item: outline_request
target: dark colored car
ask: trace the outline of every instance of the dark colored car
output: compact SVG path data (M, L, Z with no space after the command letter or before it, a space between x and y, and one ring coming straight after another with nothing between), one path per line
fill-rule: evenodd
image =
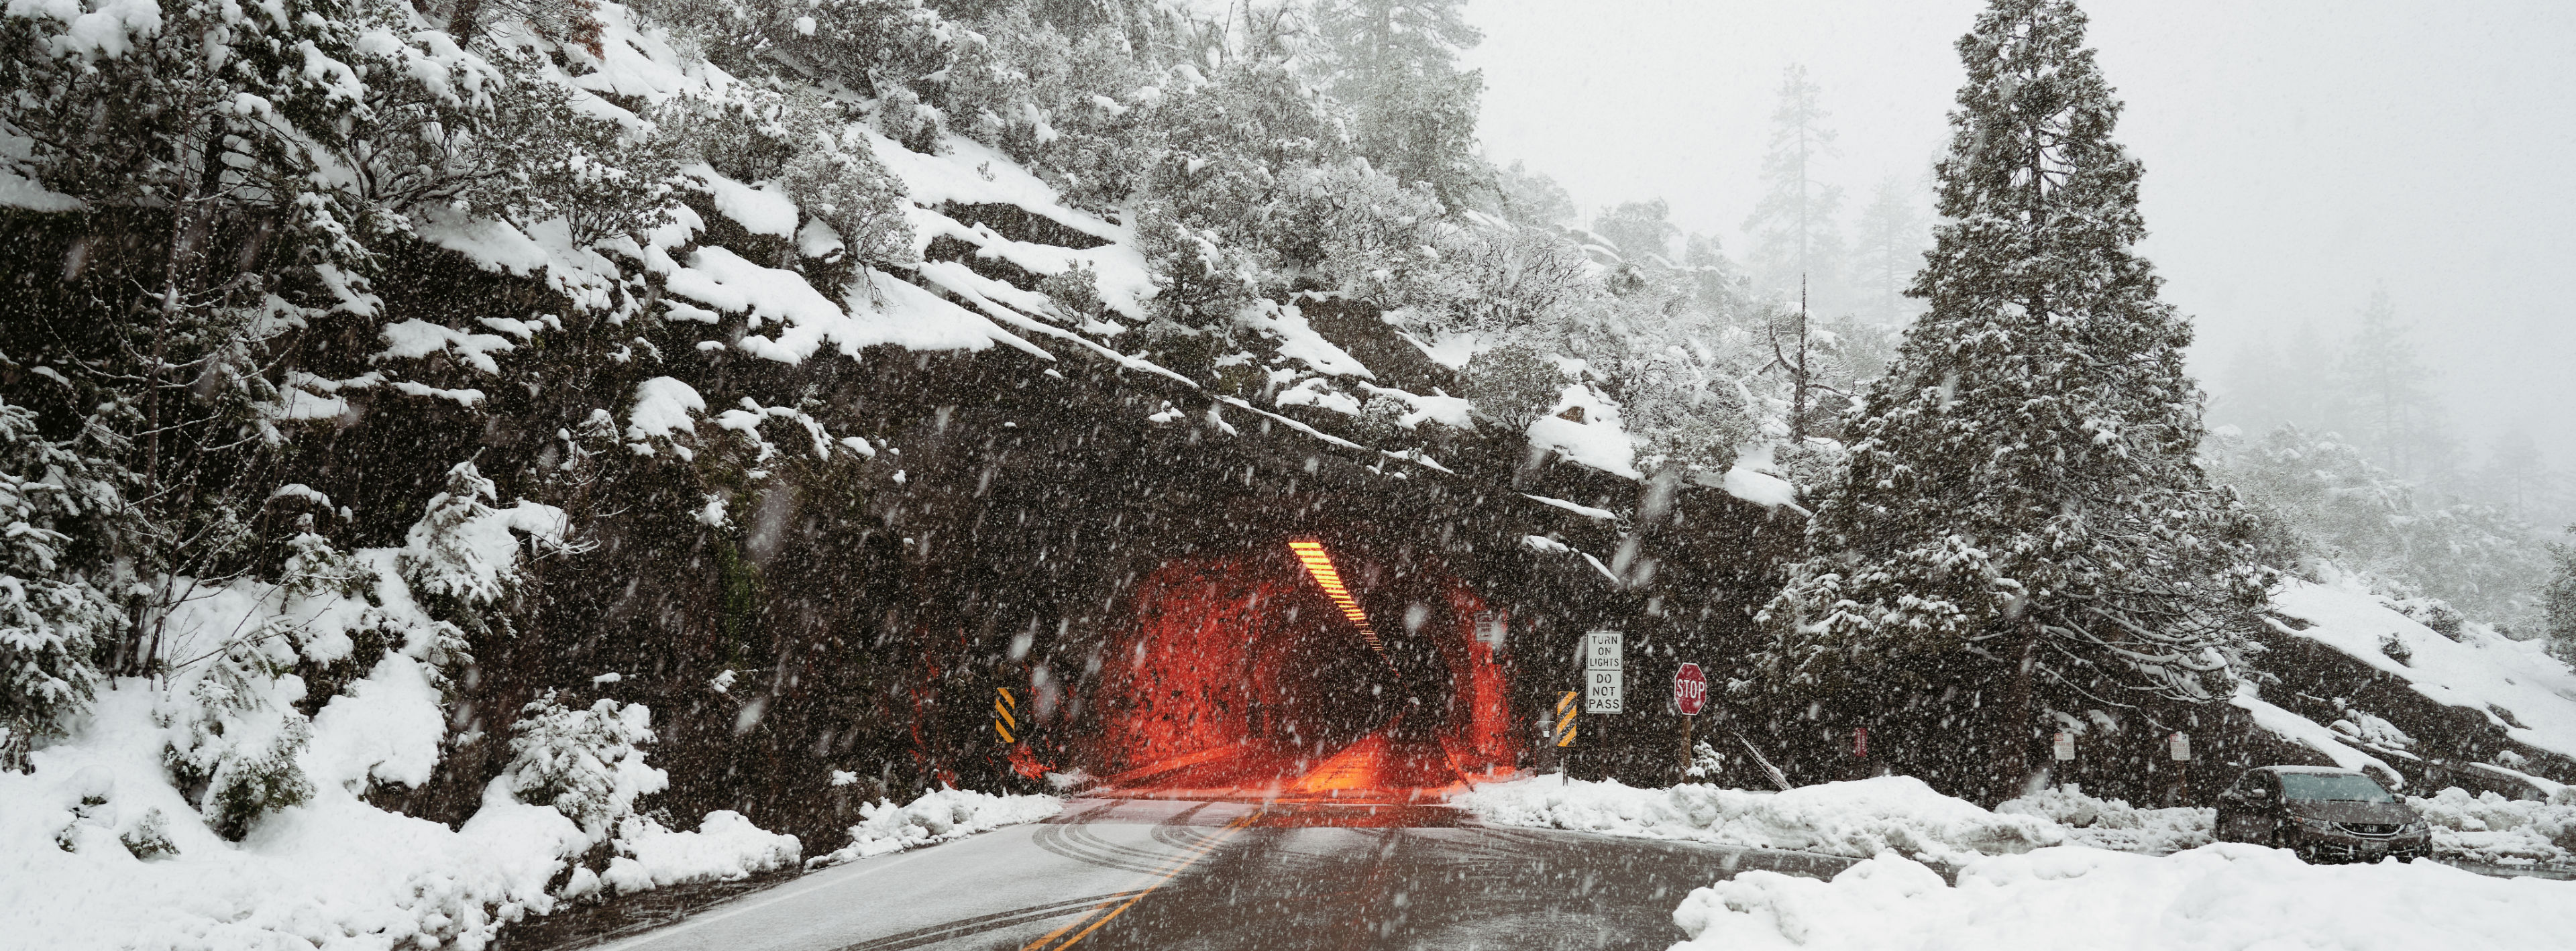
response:
M2247 842L2291 849L2308 862L2371 862L2388 856L2411 860L2431 855L2429 824L2421 816L2369 776L2358 771L2326 767L2278 766L2250 770L2218 798L2215 837L2221 841Z

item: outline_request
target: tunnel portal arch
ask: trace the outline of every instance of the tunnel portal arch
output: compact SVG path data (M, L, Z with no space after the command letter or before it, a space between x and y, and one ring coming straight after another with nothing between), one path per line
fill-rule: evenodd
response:
M1089 716L1068 751L1088 771L1121 786L1293 788L1322 782L1308 775L1343 752L1374 743L1385 748L1382 764L1335 779L1343 788L1441 786L1514 765L1521 751L1512 721L1504 666L1493 645L1478 642L1475 624L1486 601L1436 554L1405 544L1373 544L1362 532L1287 532L1225 549L1167 558L1140 579L1127 599L1130 609L1101 645L1098 670L1087 686ZM1290 541L1317 541L1384 647L1377 651L1291 550Z

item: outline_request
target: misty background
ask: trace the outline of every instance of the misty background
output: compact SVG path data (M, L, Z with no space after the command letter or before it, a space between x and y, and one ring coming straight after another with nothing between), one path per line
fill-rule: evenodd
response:
M2256 436L2306 407L2327 416L2350 401L2342 365L2376 291L2385 291L2397 358L2418 364L2423 395L2418 451L2380 462L2433 491L2496 500L2554 531L2574 516L2561 476L2576 460L2576 388L2568 296L2576 190L2563 168L2576 136L2576 8L2548 3L2274 2L2256 5L2189 0L2088 3L2090 41L2127 107L2117 135L2147 167L2141 202L2152 236L2141 247L2169 281L2164 293L2198 328L2192 368L2212 395L2210 422ZM1818 183L1840 188L1840 233L1850 243L1883 183L1895 183L1929 227L1929 168L1946 142L1945 117L1962 76L1953 43L1981 5L1967 0L1829 0L1814 3L1474 0L1464 12L1485 37L1463 57L1485 77L1480 140L1497 166L1519 161L1562 184L1588 220L1616 203L1662 197L1680 231L1719 237L1728 256L1744 260L1785 69L1804 65L1836 142L1813 165ZM2532 467L2512 446L2527 435L2547 491L2498 489L2496 467Z

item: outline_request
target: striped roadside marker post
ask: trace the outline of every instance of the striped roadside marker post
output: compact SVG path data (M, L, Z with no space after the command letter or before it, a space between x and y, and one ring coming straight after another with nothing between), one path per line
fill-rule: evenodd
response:
M1564 691L1556 705L1555 742L1556 747L1574 747L1576 738L1576 719L1579 709L1576 702L1580 691Z
M996 688L997 698L994 703L993 729L1003 744L1008 745L1016 742L1015 732L1017 728L1015 716L1016 702L1009 688Z

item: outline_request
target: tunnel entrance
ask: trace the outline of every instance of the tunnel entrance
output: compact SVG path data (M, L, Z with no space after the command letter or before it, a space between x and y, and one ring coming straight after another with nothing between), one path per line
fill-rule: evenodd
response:
M1094 730L1074 743L1079 758L1113 787L1143 793L1351 800L1412 799L1513 766L1519 751L1496 649L1476 638L1476 617L1486 604L1433 555L1376 547L1353 535L1303 534L1165 561L1132 588L1132 615L1102 646L1091 692Z

